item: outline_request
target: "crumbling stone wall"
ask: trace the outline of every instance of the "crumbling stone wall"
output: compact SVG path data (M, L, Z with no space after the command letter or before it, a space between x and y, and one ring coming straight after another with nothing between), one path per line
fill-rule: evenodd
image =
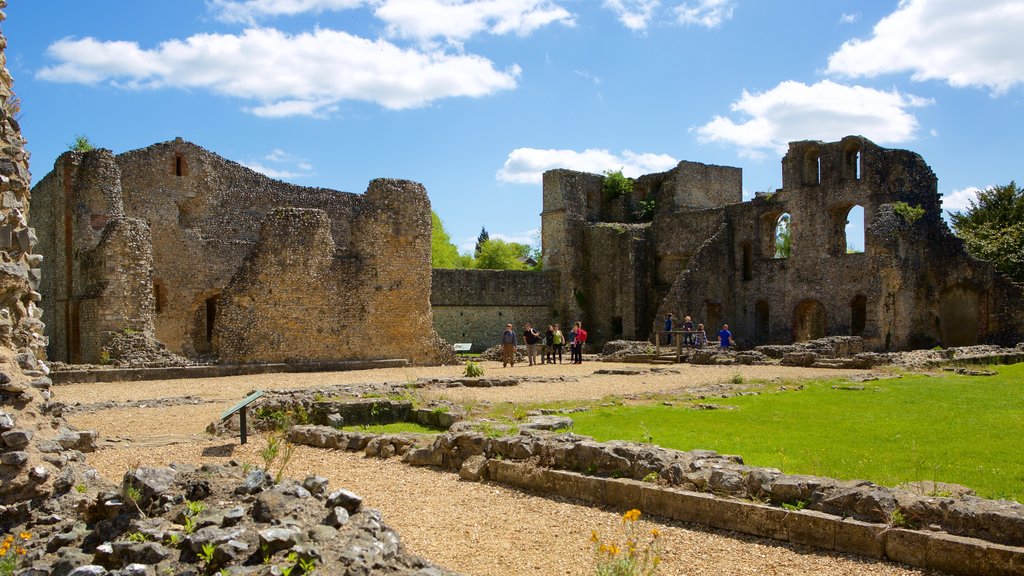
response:
M82 343L82 335L108 329L96 323L105 314L115 321L126 318L104 307L99 313L81 305L94 294L85 292L86 281L108 287L132 286L130 309L150 311L152 328L124 320L119 330L148 330L172 351L192 357L218 357L236 362L360 359L394 357L429 363L450 357L450 352L430 326L430 207L423 186L407 181L376 180L363 196L278 182L180 139L117 155L104 150L63 154L33 192L45 216L40 240L55 261L43 283L42 292L59 304L53 319L51 356L64 361L93 361L93 348ZM98 246L105 228L126 217L137 219L149 228L125 236L136 239L136 256L119 248L110 251L106 269L89 271L92 260L83 257ZM265 224L270 213L279 208L318 209L322 216L279 217ZM245 321L242 316L259 309L260 318ZM267 333L271 328L284 330L275 338ZM287 346L270 346L278 340L288 342ZM152 254L148 267L142 257ZM298 254L299 245L311 252Z
M559 323L565 326L565 320L561 319L556 304L558 278L554 274L524 271L433 269L432 274L431 305L435 328L440 336L452 343L472 343L472 352L480 352L498 343L505 325L511 322L519 333L526 322L532 322L542 333L548 324Z
M747 344L787 343L837 335L861 336L869 348L891 350L920 347L969 345L984 342L1011 344L1024 335L1024 295L990 265L970 257L942 220L936 176L920 156L909 151L884 149L862 137L851 135L838 142L794 141L783 161L783 188L742 203L739 170L682 163L670 172L639 177L632 199L608 199L599 197L600 176L553 170L545 174L545 216L542 233L546 262L562 276L561 300L576 299L599 341L619 337L642 339L659 329L668 312L704 323L710 336L727 322L739 342ZM627 246L609 236L607 229L628 221L629 212L607 206L611 203L635 203L638 199L655 199L656 210L650 225L632 224L636 241ZM849 252L845 229L851 209L858 205L864 210L864 253ZM776 257L775 228L783 213L791 216L791 254L787 257ZM638 319L633 325L623 320L623 334L617 334L607 312ZM898 203L924 210L920 218L907 217ZM571 252L578 262L567 261Z

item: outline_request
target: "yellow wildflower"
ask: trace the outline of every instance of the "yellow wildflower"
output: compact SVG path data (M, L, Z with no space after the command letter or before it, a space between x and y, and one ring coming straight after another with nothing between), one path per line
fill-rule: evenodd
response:
M623 516L623 522L634 522L638 520L642 513L637 509L633 509L626 512Z
M23 540L27 541L31 538L31 534L28 532L20 532L19 537Z
M657 528L653 528L651 531L651 533L654 538L658 538L660 536L660 532Z
M591 536L590 541L596 543L599 541L598 533L596 531L592 531L592 535Z

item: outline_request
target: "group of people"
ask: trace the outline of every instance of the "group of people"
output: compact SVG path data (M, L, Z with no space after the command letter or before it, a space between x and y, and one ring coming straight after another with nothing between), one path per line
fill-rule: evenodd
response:
M524 325L522 336L526 349L529 365L542 364L554 364L556 356L559 364L563 363L563 349L567 343L570 349L570 364L582 364L582 352L588 336L580 322L576 322L568 336L564 335L558 324L548 325L546 331L542 334L535 329L529 322ZM516 359L516 348L518 341L518 335L510 322L506 326L501 338L503 367L514 366ZM536 361L539 354L540 362Z
M690 315L686 315L682 323L681 327L675 330L682 332L682 345L695 347L699 348L704 346L707 341L707 337L704 325L699 323L694 330L694 324ZM719 345L722 350L727 350L735 344L730 330L728 324L724 324L718 334ZM673 314L669 313L665 319L664 330L667 334L667 343L672 344L674 326L675 326Z

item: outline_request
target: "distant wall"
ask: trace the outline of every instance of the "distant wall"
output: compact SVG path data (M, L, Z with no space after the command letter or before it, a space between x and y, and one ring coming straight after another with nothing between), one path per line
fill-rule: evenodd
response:
M542 333L548 324L560 322L555 304L557 296L557 278L552 274L526 271L471 270L433 269L432 275L431 304L435 331L450 343L472 343L472 352L479 352L497 344L505 325L510 322L520 334L524 324L531 321Z

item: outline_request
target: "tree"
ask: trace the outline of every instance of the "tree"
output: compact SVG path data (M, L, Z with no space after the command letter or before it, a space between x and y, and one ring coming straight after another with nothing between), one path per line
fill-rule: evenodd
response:
M955 234L962 239L968 251L975 257L992 262L997 269L1006 274L1015 282L1024 283L1024 190L1012 181L1004 186L993 186L977 193L977 200L972 200L964 212L949 212Z
M75 136L73 141L68 146L68 151L85 152L93 150L95 148L86 136L80 134Z
M489 235L485 227L482 227L481 232L476 243L474 251L474 256L479 257L483 244L489 240Z
M775 258L789 258L791 254L791 239L790 214L783 214L777 222L775 236Z
M433 268L456 268L465 267L459 265L461 258L457 248L451 241L451 239L437 213L431 210L432 225L431 242L432 251L431 255Z
M488 239L480 246L480 250L475 262L475 268L480 269L515 270L527 270L525 261L529 254L529 246L497 239Z

